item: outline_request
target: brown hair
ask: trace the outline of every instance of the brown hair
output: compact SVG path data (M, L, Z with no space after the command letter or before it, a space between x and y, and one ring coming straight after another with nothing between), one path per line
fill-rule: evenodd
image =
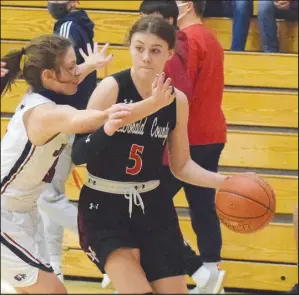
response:
M1 96L11 89L12 84L19 78L22 76L35 92L43 88L41 76L44 69L54 70L59 73L60 68L59 63L66 53L69 48L72 47L72 43L69 39L56 35L43 35L34 39L25 47L19 50L12 50L0 60L6 63L6 67L9 71L5 77L1 79ZM23 70L20 64L23 57L24 60Z
M169 49L174 49L175 47L176 38L176 34L175 30L172 25L171 25L165 20L162 17L149 15L151 16L146 16L137 21L130 30L128 38L128 42L130 45L133 35L136 33L142 32L146 33L148 32L153 34L157 36L168 43Z

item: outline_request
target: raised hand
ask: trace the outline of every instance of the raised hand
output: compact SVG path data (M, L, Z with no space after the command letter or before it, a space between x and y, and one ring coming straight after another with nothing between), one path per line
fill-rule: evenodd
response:
M162 108L172 103L175 97L175 93L173 93L173 87L171 84L171 79L169 78L168 77L164 83L165 75L165 73L161 73L160 75L157 75L152 85L152 95L153 97L156 101L158 105Z
M107 52L109 45L107 42L99 52L98 44L96 41L94 44L94 49L92 50L91 46L88 42L87 47L87 54L88 52L87 56L81 48L80 47L79 51L84 60L86 64L92 67L97 70L102 68L112 60L113 55L111 54L107 56Z

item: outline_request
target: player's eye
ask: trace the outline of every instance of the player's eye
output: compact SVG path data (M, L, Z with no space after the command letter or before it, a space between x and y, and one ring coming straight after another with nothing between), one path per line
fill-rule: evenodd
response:
M152 49L152 53L157 54L159 54L161 51L158 49Z

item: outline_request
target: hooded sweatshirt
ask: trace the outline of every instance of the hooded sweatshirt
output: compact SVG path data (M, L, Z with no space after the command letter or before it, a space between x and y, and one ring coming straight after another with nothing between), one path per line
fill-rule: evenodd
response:
M84 10L77 10L70 13L56 22L54 28L54 33L60 35L73 41L76 55L77 59L77 64L80 64L84 62L83 58L78 51L81 47L86 54L87 52L87 44L90 43L93 49L94 28L94 24L89 18L87 14ZM86 108L89 99L91 95L97 84L97 80L96 71L94 71L84 79L84 81L79 84L77 93L67 98L67 104L81 110Z

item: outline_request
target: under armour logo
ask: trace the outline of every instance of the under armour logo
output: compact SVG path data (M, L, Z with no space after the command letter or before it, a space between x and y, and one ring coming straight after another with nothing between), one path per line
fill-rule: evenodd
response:
M20 281L24 280L26 278L26 274L19 274L14 277L16 279L14 280Z
M91 179L88 179L88 183L90 183L94 185L96 185L96 181Z
M138 191L138 189L145 189L145 184L141 184L143 185L137 185L133 188Z
M89 245L88 251L89 249L90 253L88 252L86 252L87 256L93 261L95 261L99 263L99 261L97 257L96 258L96 253L94 252L90 246Z
M133 102L133 100L128 101L127 99L124 99L125 104L132 104Z
M86 143L90 142L90 138L91 134L89 135L88 136L86 140Z
M97 210L99 206L99 204L90 203L89 208L90 210L95 209Z

